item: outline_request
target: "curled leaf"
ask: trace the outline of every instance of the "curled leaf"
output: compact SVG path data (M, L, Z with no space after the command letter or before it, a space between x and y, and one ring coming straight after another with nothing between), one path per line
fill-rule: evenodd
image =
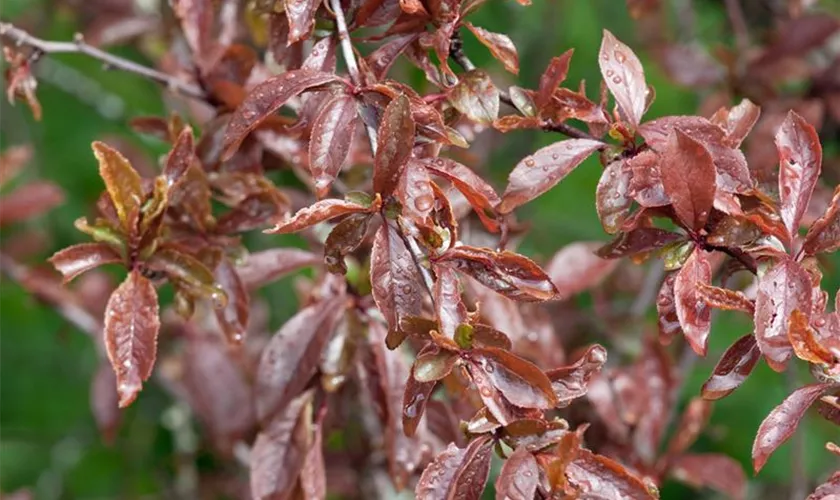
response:
M721 357L708 380L702 385L702 396L708 400L716 400L724 397L739 387L752 371L760 358L761 354L753 334L749 334L740 338L727 349Z

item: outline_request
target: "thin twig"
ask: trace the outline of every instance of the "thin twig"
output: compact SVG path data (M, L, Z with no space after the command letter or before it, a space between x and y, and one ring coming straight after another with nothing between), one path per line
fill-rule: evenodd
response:
M701 242L703 248L708 251L712 251L713 250L722 252L738 261L749 271L753 274L757 276L757 267L755 261L747 254L743 251L737 248L709 244L705 242Z
M0 37L7 39L19 47L25 46L34 51L32 57L36 59L43 54L78 53L86 55L102 62L108 67L132 73L162 84L173 92L192 98L206 101L208 97L202 89L195 85L181 80L173 76L114 55L97 48L86 43L81 34L76 34L72 42L60 42L43 40L34 36L10 23L0 23Z

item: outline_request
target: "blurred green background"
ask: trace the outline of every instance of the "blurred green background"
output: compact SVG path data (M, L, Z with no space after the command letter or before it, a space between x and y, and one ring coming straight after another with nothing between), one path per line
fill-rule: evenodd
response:
M102 444L89 408L89 385L98 363L90 338L77 332L49 308L42 307L15 284L3 278L0 291L0 488L5 493L28 486L38 499L157 498L164 496L172 475L172 438L161 417L172 401L155 383L148 384L139 399L127 410L117 440L111 448ZM41 69L42 81L37 93L44 109L44 120L37 124L23 105L0 104L0 148L31 143L36 155L20 180L43 178L57 182L68 194L63 206L31 224L52 237L43 255L33 255L30 263L42 262L53 250L87 239L73 228L73 220L86 214L102 188L89 142L115 135L139 147L153 161L162 151L162 144L133 135L126 125L132 117L165 114L160 88L133 75L102 71L99 63L81 56L64 55L49 59ZM604 27L636 49L636 25L630 20L623 0L537 0L527 9L510 0L491 0L469 19L478 26L508 33L519 48L521 64L520 85L533 88L549 59L571 47L576 48L567 85L574 87L580 79L587 79L591 98L600 80L596 57ZM522 246L523 253L546 259L559 247L575 240L606 240L594 209L594 191L601 171L593 157L558 187L521 210L520 220L531 220L536 228ZM749 453L760 420L788 393L782 376L772 372L762 363L742 388L716 405L710 427L693 450L723 452L740 460L749 472ZM78 24L73 10L41 0L4 0L0 5L3 20L36 19L42 38L69 40ZM518 132L506 137L490 132L499 146L489 155L492 181L501 188L510 169L527 153L561 138L555 134ZM682 402L696 394L722 351L751 328L750 322L734 314L722 314L714 324L708 358L698 361L682 394ZM647 117L695 113L699 98L694 91L672 85L644 51L639 50L649 83L656 88L657 97ZM825 441L838 438L836 429L813 414L801 429L807 448L805 467L814 481L832 467L831 455L821 450ZM756 479L751 476L750 498L785 498L791 471L790 445L785 445ZM721 1L695 1L697 34L703 41L728 42L730 37ZM295 309L289 278L269 290L272 329L281 324ZM491 67L498 83L513 83L475 40L465 34L466 50L479 67ZM708 491L699 492L669 483L663 490L663 498L714 498ZM825 290L837 290L840 280L836 255L825 279ZM131 48L112 48L121 55L143 60L141 53ZM253 243L260 248L277 244L278 240L258 236ZM0 237L7 238L19 229L6 230Z

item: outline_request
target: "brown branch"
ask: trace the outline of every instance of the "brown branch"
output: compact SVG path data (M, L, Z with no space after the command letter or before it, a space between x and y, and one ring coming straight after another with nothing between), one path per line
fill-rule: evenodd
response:
M723 246L713 245L701 240L700 243L704 250L711 251L719 251L724 253L741 263L744 267L746 269L756 276L757 273L757 267L755 261L745 252L737 248Z
M0 38L10 41L12 45L19 47L28 47L33 51L32 56L35 60L44 54L79 53L103 62L107 67L135 74L163 85L172 92L188 97L206 101L209 97L199 86L183 81L173 76L114 55L97 48L86 43L81 34L75 34L73 42L60 42L43 40L34 36L10 23L0 23Z

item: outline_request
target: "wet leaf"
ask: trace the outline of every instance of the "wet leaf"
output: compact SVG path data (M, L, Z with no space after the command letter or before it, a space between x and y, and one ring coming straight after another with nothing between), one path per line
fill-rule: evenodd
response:
M242 344L248 327L250 308L250 296L236 269L229 259L223 258L219 263L214 272L214 280L221 288L227 298L225 306L214 310L215 314L225 338L233 345Z
M715 400L723 398L740 386L752 371L760 358L761 354L753 334L747 334L739 339L726 350L715 367L712 374L702 387L702 396L708 400Z
M474 69L461 75L458 83L448 93L448 98L453 107L470 119L478 123L491 124L499 115L499 91L493 83L490 77L484 70Z
M590 379L599 373L607 359L607 350L601 346L596 344L589 347L586 351L576 362L571 365L550 370L545 373L551 382L552 388L558 401L557 406L562 407L568 406L574 400L587 394Z
M337 75L330 73L303 69L286 72L269 78L255 87L246 97L240 106L234 112L227 127L221 148L223 152L223 159L228 160L232 157L242 142L248 134L278 110L291 98L312 88L339 80Z
M506 297L520 301L543 301L557 298L558 292L545 272L531 260L521 255L506 251L498 253L487 249L463 245L449 250L436 259L436 264L450 267L475 279L485 286Z
M797 389L792 393L764 419L758 430L752 449L752 461L754 470L757 474L761 470L768 459L776 450L780 446L792 436L809 407L827 390L831 387L832 383L820 383L803 386Z
M643 481L613 460L585 449L581 449L578 453L578 457L566 467L566 477L572 486L585 496L588 494L598 498L613 500L648 500L657 498L646 487Z
M451 268L440 266L435 268L435 273L437 277L434 288L435 306L438 323L440 326L440 333L448 337L453 337L458 326L468 321L468 312L462 298L459 280L455 272Z
M809 204L821 170L822 150L816 129L794 111L790 111L774 137L780 160L779 181L780 205L780 215L791 237L797 235L801 220Z
M615 98L616 102L631 126L636 127L640 122L645 110L648 90L642 65L632 49L620 41L608 30L604 30L603 37L599 53L599 64L604 81Z
M371 214L361 213L357 213L349 216L336 225L330 233L325 242L324 261L329 271L338 274L346 274L347 270L344 260L344 257L355 250L362 242L367 233L369 222L372 216Z
M491 438L485 435L475 438L463 449L459 448L452 443L432 461L424 471L415 490L416 500L434 500L451 499L478 500L483 492L489 473L491 453L493 442Z
M155 363L157 344L157 337L160 326L159 309L156 290L151 282L135 268L112 294L107 303L105 316L104 329L106 352L116 375L117 387L119 395L119 407L123 408L132 403L142 388L142 383L150 377Z
M431 159L420 160L432 174L442 177L450 181L456 189L462 193L488 230L492 232L498 232L499 226L495 219L487 215L495 213L494 207L499 203L500 199L493 188L481 177L469 168L448 158L437 158L433 160Z
M225 303L226 299L224 293L215 286L215 280L212 272L199 260L179 250L172 248L162 248L156 252L147 263L149 267L154 270L164 272L172 281L189 288L192 293L210 298L219 303Z
M519 70L519 60L516 48L510 38L506 35L492 32L476 26L466 21L464 24L476 37L480 42L488 48L493 56L503 64L506 70L514 74L518 74Z
M533 500L540 480L538 464L532 453L523 447L518 447L504 462L495 483L496 500Z
M249 254L244 263L236 269L240 278L247 288L251 289L258 288L283 277L304 267L316 265L322 263L322 257L307 251L295 248L275 248Z
M699 142L693 139L677 128L669 137L667 146L662 155L662 162L665 167L661 170L662 182L666 193L670 199L677 216L688 229L697 231L704 227L712 208L716 187L716 174L714 162L707 149Z
M230 211L218 218L216 229L222 233L229 234L248 231L266 227L277 221L287 209L288 201L281 192L272 187L265 190L250 194L241 201Z
M538 90L535 100L535 104L538 109L542 109L549 104L556 89L566 79L574 49L570 49L559 56L553 57L540 78Z
M789 340L797 357L808 362L818 364L831 364L835 363L836 359L834 355L820 343L816 331L809 324L808 316L800 310L796 309L792 311L790 318L790 325L788 331Z
M674 285L677 273L670 273L665 277L658 293L656 301L657 315L657 323L659 335L659 339L662 344L667 345L671 343L675 337L683 333L677 313L674 291Z
M423 383L416 381L413 377L409 377L406 382L402 410L402 423L405 434L410 437L415 435L421 419L425 411L427 403L430 401L431 394L436 386L436 382L431 382Z
M185 127L178 136L176 141L167 157L166 162L164 166L163 173L167 183L167 187L170 188L178 183L183 177L192 164L195 158L194 151L194 139L191 127Z
M435 195L427 169L421 163L414 161L408 161L403 174L400 179L397 191L397 195L402 207L402 214L420 226L428 226L430 222L429 218L435 206Z
M136 230L136 222L140 212L140 208L145 198L141 184L141 178L127 159L120 153L104 143L96 141L92 145L93 151L99 163L99 174L105 183L108 193L117 213L123 230L128 234Z
M71 246L56 252L53 256L49 258L49 262L63 275L65 283L86 272L106 264L122 262L122 256L111 246L104 243L84 243Z
M557 184L589 156L595 151L605 145L599 141L586 139L567 139L540 149L519 162L509 175L507 187L498 208L499 212L506 213L546 192Z
M390 102L386 108L379 127L375 159L373 183L374 190L385 198L394 192L397 187L400 178L412 154L415 132L415 124L412 117L409 98L402 94Z
M314 304L303 309L285 323L273 336L263 351L256 374L256 408L259 421L266 422L283 410L305 387L318 365L323 350L344 310L343 305L344 297L340 296Z
M604 169L596 190L596 209L600 220L605 231L610 234L615 234L629 216L633 200L630 189L631 177L631 171L626 168L623 161L616 161L611 163Z
M810 277L800 264L787 258L780 261L759 277L754 316L755 334L758 346L771 368L777 371L782 371L793 353L792 347L788 338L789 320L792 310L811 311L811 282Z
M760 107L745 98L737 105L730 109L722 108L715 113L709 121L721 127L726 133L726 142L730 147L735 148L739 146L749 133L759 118L760 114Z
M697 296L704 302L711 307L726 310L731 310L743 312L753 316L755 307L753 303L743 292L717 287L704 283L700 283L697 287Z
M425 383L438 381L449 375L459 358L456 352L445 350L430 350L418 355L413 368L413 377L417 382Z
M522 408L550 409L558 403L550 381L540 369L531 363L503 349L492 347L481 347L471 351L475 358L477 363L483 370L492 383L510 403Z
M840 249L840 186L836 187L832 198L824 214L813 223L809 229L802 247L805 252L811 255L819 253L830 253Z
M595 253L599 256L606 259L614 259L646 253L653 251L685 238L683 235L661 229L648 227L640 227L630 231L621 233L611 242L597 249Z
M698 488L703 487L709 487L734 499L742 499L746 496L747 479L739 462L725 455L710 453L708 454L687 454L676 457L670 467L671 474L677 479Z
M328 101L321 109L313 124L309 145L310 167L316 191L319 197L326 196L332 183L339 174L346 159L352 143L358 121L358 110L354 97L346 95L340 95Z
M317 0L285 0L285 10L289 24L289 33L287 45L291 45L299 41L305 40L309 38L315 25L315 14L321 2Z
M375 210L355 202L338 199L325 199L303 208L290 217L277 223L273 228L265 231L267 234L284 234L297 232L319 223L344 215L360 213L368 213Z
M711 309L698 292L699 286L711 284L711 268L706 252L696 248L677 274L674 283L674 296L677 316L686 339L697 354L705 357L711 324Z
M830 500L834 498L838 495L840 495L840 472L835 472L827 481L818 486L812 494L808 496L806 500Z

